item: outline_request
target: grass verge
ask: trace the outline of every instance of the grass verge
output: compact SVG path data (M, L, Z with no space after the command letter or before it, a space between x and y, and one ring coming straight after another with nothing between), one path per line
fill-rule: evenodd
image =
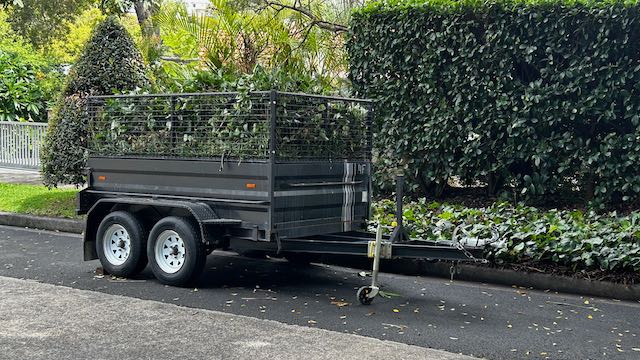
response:
M73 218L79 218L75 213L75 198L78 190L72 189L50 189L41 185L13 184L6 184L0 183L0 211L18 213L24 213L34 215L43 216Z

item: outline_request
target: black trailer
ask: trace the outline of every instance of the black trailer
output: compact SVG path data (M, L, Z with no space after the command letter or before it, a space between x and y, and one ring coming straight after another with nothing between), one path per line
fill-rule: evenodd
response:
M88 214L84 236L84 260L100 259L105 271L120 276L131 276L149 264L159 281L172 285L184 285L201 272L207 255L215 249L230 249L242 253L259 253L283 257L295 262L309 262L320 254L351 254L382 258L424 258L438 260L475 260L481 256L482 246L465 247L456 241L435 243L409 240L403 231L401 218L390 237L365 232L370 213L371 188L372 103L368 100L269 91L265 92L95 96L88 99L89 134L88 187L78 194L78 214ZM375 282L358 293L362 303L369 303L378 292Z

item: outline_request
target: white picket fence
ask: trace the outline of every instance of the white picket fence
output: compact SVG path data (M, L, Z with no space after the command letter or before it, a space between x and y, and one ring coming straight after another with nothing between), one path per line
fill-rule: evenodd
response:
M7 122L0 121L0 166L6 167L32 169L38 169L40 166L40 153L47 129L47 123Z

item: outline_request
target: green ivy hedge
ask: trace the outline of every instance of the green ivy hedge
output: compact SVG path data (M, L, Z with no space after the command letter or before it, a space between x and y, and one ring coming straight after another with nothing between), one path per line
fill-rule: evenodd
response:
M427 201L421 197L418 201L406 203L404 210L404 223L412 238L440 241L451 240L455 227L462 226L466 232L459 241L474 245L485 239L489 239L494 235L491 231L497 231L500 240L487 247L485 257L495 264L535 262L565 266L575 271L600 269L606 271L629 272L640 272L640 212L633 212L627 215L621 215L614 212L603 214L573 210L549 210L545 211L532 207L499 202L483 208L473 208ZM391 226L395 219L395 201L385 199L374 203L370 230L375 231L377 224Z
M376 142L379 174L375 183L384 190L390 183L387 169L403 168L415 190L430 194L442 192L451 177L457 177L465 183L485 182L490 192L535 196L564 193L569 191L600 202L632 201L640 197L640 18L638 1L517 1L438 0L405 2L374 2L353 14L348 45L351 67L350 77L358 95L377 99L378 128Z

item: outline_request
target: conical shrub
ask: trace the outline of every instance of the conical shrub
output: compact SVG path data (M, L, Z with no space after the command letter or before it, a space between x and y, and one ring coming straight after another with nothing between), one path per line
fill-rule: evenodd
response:
M77 62L71 70L60 98L49 123L49 128L45 141L42 157L42 171L45 185L52 187L58 184L84 184L84 170L87 154L87 130L86 97L93 95L105 95L128 92L147 86L148 82L142 56L128 33L115 17L110 17L96 27Z

